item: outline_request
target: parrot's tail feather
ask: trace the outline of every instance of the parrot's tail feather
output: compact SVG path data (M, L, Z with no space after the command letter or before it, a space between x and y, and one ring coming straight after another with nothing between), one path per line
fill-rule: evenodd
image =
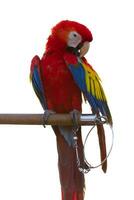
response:
M107 155L106 147L105 134L104 128L102 124L98 124L97 126L97 130L99 141L100 148L101 162L103 162L102 165L102 169L106 174L107 168L107 158L106 160ZM105 159L105 162L102 161L104 161Z
M78 169L76 155L75 149L73 145L70 146L65 138L63 134L61 134L59 127L55 126L54 125L53 129L56 135L57 141L58 159L59 173L61 186L62 194L62 200L83 200L84 198L84 192L85 186L84 175ZM84 162L83 151L83 147L81 135L81 130L79 130L78 133L78 146L79 156L81 163Z
M64 191L64 193L62 190L62 200L83 200L84 198L84 193L82 192L78 192L68 193Z

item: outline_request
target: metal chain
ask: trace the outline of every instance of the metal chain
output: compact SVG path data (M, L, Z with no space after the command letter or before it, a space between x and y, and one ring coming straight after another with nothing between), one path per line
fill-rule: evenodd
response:
M78 138L77 133L79 129L80 128L73 128L72 130L73 132L74 146L76 154L77 165L80 172L84 174L88 173L91 169L94 169L99 167L106 161L110 154L112 150L114 141L114 133L112 128L111 126L112 136L112 143L109 151L107 155L101 163L95 166L93 166L90 164L89 163L86 158L85 155L85 146L90 133L91 133L91 132L95 127L97 122L100 121L98 122L103 124L105 119L106 122L107 119L103 116L98 116L100 117L96 117L96 121L95 123L88 133L85 139L83 147L84 160L84 164L86 164L86 168L85 166L81 166L80 157L79 159L78 145L78 141L77 143Z
M78 129L72 129L73 132L74 146L76 154L76 156L77 166L80 172L84 174L88 173L91 169L92 168L90 164L88 162L88 165L85 161L85 154L84 157L84 161L86 164L86 168L83 166L81 166L80 157L79 159L78 145L78 141L77 143L78 137L77 135Z

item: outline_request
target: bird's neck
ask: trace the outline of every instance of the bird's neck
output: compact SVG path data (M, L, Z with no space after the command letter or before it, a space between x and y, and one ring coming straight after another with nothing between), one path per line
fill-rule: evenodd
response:
M66 50L66 44L60 41L59 39L52 36L49 36L46 46L46 52L56 52L54 51L61 53L59 54L64 54L64 53Z

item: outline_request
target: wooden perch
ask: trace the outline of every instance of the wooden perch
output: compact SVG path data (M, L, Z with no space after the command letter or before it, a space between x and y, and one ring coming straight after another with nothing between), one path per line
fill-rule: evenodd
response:
M70 114L54 114L50 115L46 123L45 124L44 118L44 114L0 114L0 124L4 124L21 125L54 125L69 126L73 125L73 122L71 117ZM82 126L83 125L92 125L102 123L106 123L105 119L104 121L102 121L97 119L96 115L86 114L81 114L78 119L78 124Z

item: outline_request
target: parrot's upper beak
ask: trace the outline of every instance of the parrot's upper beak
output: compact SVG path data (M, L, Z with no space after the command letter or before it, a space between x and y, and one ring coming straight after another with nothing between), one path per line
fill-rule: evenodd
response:
M80 50L80 58L83 57L84 57L84 55L88 52L90 45L91 44L87 41L85 42L84 42Z

